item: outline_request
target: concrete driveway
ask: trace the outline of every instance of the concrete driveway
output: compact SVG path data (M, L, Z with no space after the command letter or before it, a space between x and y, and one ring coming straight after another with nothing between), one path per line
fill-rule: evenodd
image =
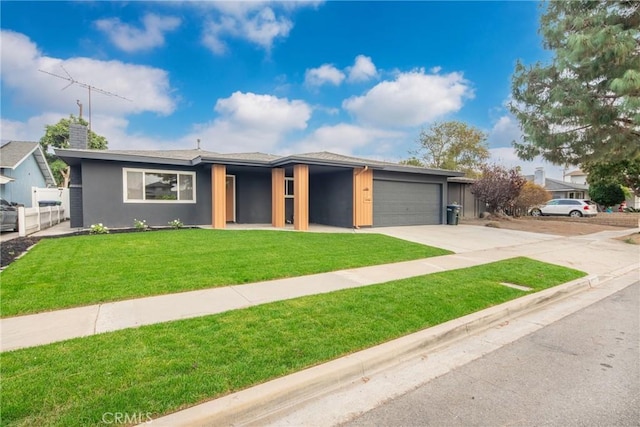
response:
M361 233L373 233L382 234L409 241L450 250L456 253L462 253L539 243L545 241L564 238L562 236L477 226L467 225L429 225L423 226L383 227L357 230Z
M19 233L18 232L6 231L2 231L4 232L0 232L0 242L3 242L19 237Z

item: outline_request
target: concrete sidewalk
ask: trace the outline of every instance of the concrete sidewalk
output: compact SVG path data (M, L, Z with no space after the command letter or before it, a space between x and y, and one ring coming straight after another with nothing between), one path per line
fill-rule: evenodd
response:
M1 350L5 351L51 343L68 339L156 323L202 316L279 300L386 282L430 273L468 267L518 256L524 256L585 271L590 275L606 276L609 272L637 266L640 258L640 248L610 238L633 233L631 228L568 238L542 234L503 230L474 226L422 226L369 230L357 232L375 232L457 251L457 254L412 261L346 270L286 279L143 298L9 318L0 319Z

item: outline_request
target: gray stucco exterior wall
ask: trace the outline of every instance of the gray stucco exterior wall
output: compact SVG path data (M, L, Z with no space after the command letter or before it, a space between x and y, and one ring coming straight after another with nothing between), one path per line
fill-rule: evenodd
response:
M447 204L458 204L463 206L461 213L461 216L469 218L478 217L482 212L486 211L484 204L477 200L471 192L471 184L451 182L448 185L448 197Z
M163 165L159 167L153 167L148 164L144 164L117 162L106 162L85 160L81 169L82 177L82 194L84 210L82 214L84 228L88 227L92 224L101 223L109 227L132 227L134 219L145 220L149 226L166 226L169 221L179 219L186 225L195 225L210 224L212 216L211 183L211 170L207 167L192 168ZM123 168L138 168L148 170L158 169L163 170L196 171L196 203L178 203L174 202L160 203L124 203L123 190Z
M350 169L342 172L336 172L311 174L309 178L309 222L312 223L340 227L353 227L353 171Z
M70 170L69 203L70 227L75 228L80 228L84 227L83 209L82 178L81 165L72 166Z
M250 172L243 172L236 174L236 222L242 224L260 224L271 223L271 169L262 171Z

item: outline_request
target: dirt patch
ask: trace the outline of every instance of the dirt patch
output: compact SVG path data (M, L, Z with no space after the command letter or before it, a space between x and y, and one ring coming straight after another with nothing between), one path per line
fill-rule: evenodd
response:
M522 218L515 219L511 218L470 219L461 218L460 224L471 225L486 226L498 228L532 232L565 236L584 235L609 230L621 230L622 227L587 223L555 221L549 220L541 221L532 219Z
M635 233L617 238L617 240L620 240L630 244L633 244L640 245L640 233Z

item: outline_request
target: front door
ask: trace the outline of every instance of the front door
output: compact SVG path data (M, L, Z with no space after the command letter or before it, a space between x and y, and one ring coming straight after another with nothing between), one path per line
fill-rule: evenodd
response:
M227 175L226 178L226 222L235 222L236 220L235 211L236 213L235 204L235 176L231 175Z

